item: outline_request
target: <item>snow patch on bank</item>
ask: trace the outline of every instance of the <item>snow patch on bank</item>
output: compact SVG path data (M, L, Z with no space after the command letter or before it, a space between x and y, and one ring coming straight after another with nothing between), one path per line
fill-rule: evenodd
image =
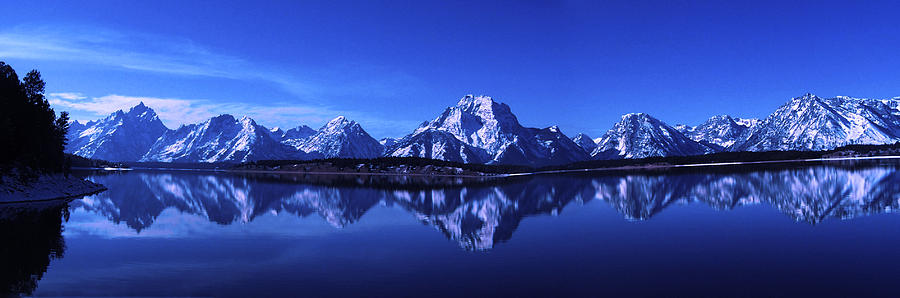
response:
M71 175L67 176L62 174L53 174L49 175L42 175L34 178L23 179L19 177L7 176L0 176L0 203L18 202L39 201L65 198L88 194L106 189L103 185L91 182Z

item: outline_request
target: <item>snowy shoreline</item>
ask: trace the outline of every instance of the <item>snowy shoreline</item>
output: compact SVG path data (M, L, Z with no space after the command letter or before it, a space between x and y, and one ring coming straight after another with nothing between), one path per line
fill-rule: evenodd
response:
M24 182L17 177L11 176L4 176L0 177L0 204L15 203L21 203L45 201L58 200L91 194L106 190L105 186L82 179L72 175L66 176L62 174L51 174L49 175L41 175L36 178L28 179Z
M287 174L332 175L342 175L365 176L402 176L425 177L444 177L467 178L486 178L505 177L510 174L491 174L477 175L455 174L442 174L420 173L401 173L379 172L315 172L274 170L227 170L223 172L242 173L262 173Z

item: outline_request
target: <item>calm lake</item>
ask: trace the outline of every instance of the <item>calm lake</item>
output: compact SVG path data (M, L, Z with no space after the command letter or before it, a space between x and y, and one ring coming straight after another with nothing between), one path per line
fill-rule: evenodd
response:
M900 266L900 217L893 213L900 205L900 161L878 161L831 164L786 164L762 167L717 167L647 172L602 172L580 175L533 176L478 181L452 178L435 179L375 176L255 175L178 171L83 172L90 180L107 185L108 191L68 202L0 206L0 235L3 239L2 284L13 293L52 296L427 296L799 296L896 295Z

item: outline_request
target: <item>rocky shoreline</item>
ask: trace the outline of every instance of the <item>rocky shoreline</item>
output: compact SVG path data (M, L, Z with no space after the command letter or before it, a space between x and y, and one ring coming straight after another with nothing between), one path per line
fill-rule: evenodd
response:
M34 177L6 176L0 177L0 204L5 203L17 203L43 201L55 200L69 198L86 195L106 190L105 186L72 175L54 174L45 174Z

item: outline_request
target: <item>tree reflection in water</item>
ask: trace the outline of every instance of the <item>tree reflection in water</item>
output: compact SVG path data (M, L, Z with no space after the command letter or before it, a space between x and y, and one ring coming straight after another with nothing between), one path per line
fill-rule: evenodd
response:
M68 220L68 201L23 204L0 205L0 237L3 241L0 247L0 269L0 285L3 296L10 295L28 295L32 293L53 259L62 258L66 248L64 239L62 235L63 227L63 221Z

